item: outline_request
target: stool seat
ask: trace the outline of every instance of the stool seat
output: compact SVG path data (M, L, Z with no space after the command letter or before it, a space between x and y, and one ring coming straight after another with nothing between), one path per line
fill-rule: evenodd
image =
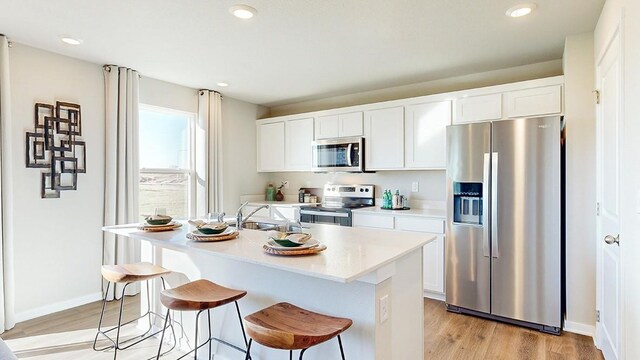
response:
M236 301L246 295L246 291L237 290L224 287L207 280L201 279L174 288L161 291L161 301L163 305L169 309L182 311L210 309Z
M170 273L171 271L159 266L145 262L140 263L113 265L103 265L101 271L103 277L108 281L118 283L127 283L147 280L159 277Z
M253 340L267 347L290 350L305 349L333 338L348 329L352 324L352 320L345 318L334 317L312 312L288 303L283 302L271 306L245 317L245 325L248 333Z

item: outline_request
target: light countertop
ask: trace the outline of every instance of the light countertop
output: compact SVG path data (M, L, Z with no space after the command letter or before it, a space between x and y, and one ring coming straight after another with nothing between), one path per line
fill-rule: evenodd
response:
M382 215L397 216L395 215L404 216L412 216L430 218L442 219L442 220L446 219L446 210L442 209L420 209L400 210L384 210L377 206L370 207L356 209L353 209L352 212L357 213L378 214Z
M289 257L269 255L262 248L267 239L267 234L263 231L243 229L237 239L218 242L193 242L186 239L186 234L194 228L184 221L182 228L172 231L155 233L138 230L134 224L104 227L104 231L136 239L148 241L155 245L180 251L195 251L228 258L243 262L250 263L343 283L352 282L397 260L434 240L436 236L415 232L398 232L386 230L344 227L332 225L309 224L309 229L304 229L316 239L327 246L326 250L316 255L297 257Z

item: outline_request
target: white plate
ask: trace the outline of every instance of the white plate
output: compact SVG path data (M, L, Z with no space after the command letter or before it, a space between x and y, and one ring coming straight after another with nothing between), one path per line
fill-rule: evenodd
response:
M192 235L195 235L199 237L214 237L225 236L235 232L236 228L234 227L228 227L228 228L223 231L223 232L216 234L205 234L196 229L196 230L191 231Z
M160 225L152 225L145 222L140 225L142 227L147 227L151 228L156 227L165 227L177 225L175 221L170 221L169 223Z
M287 247L279 245L274 241L270 239L270 240L267 241L267 246L273 249L286 251L287 250L295 250L306 249L318 246L320 244L317 240L313 239L310 240L306 243L302 245L294 247Z

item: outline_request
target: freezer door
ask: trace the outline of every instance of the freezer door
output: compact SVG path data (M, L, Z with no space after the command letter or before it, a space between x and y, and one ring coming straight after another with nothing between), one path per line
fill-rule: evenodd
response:
M490 286L489 211L487 207L489 202L489 166L491 123L486 123L448 126L447 131L447 214L445 264L445 291L447 304L488 313L490 312ZM454 196L458 202L466 201L463 210L467 215L454 217ZM473 215L475 205L480 205L482 214L480 219ZM477 192L481 192L481 203L473 198Z
M555 327L561 327L561 178L560 167L561 117L545 117L494 122L492 130L492 267L492 295L491 304L492 314L524 321Z

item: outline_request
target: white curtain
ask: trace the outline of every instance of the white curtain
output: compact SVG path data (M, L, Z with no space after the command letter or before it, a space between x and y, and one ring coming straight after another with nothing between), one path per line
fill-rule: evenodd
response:
M220 93L208 90L199 90L199 108L196 141L196 171L198 178L198 184L196 197L198 200L198 214L205 212L219 212L223 211L223 182L222 163L223 159L222 146L222 97Z
M0 159L1 163L0 172L0 219L0 333L13 328L15 324L14 311L13 249L12 216L11 212L13 197L12 190L11 171L11 121L9 63L9 43L5 36L0 35L0 130L1 134Z
M139 76L136 71L126 68L108 65L104 67L105 84L106 134L104 224L108 226L138 222L138 179L139 175L138 158L139 85ZM131 263L140 261L140 245L138 241L104 232L103 245L103 264L118 264ZM115 289L111 286L107 295L108 301L120 297L123 288L119 285ZM127 287L126 295L133 295L139 292L139 284L135 283Z

